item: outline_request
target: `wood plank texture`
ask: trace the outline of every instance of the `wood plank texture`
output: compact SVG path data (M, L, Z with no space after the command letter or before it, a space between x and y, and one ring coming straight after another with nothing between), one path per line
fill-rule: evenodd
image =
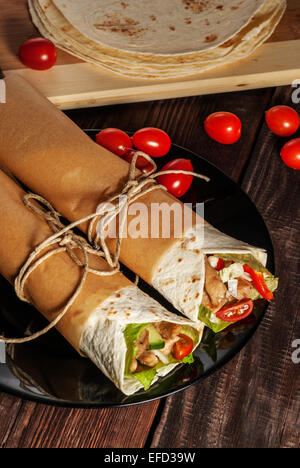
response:
M104 410L90 410L57 408L24 401L0 392L0 447L141 447L145 445L155 447L190 447L273 446L294 447L299 445L299 367L291 362L292 340L300 338L299 313L295 308L299 297L299 253L296 248L299 243L299 174L285 167L278 157L280 142L267 131L263 123L265 110L273 103L290 102L290 88L276 91L270 89L152 102L68 111L67 115L82 128L97 129L111 126L133 131L144 126L156 126L167 130L174 142L201 154L223 170L236 181L241 181L266 219L275 245L277 272L280 276L280 290L276 300L254 338L240 354L224 368L204 382L168 399L128 408ZM217 110L228 110L237 113L243 121L244 129L241 141L230 147L220 145L210 140L204 133L203 122L206 116Z
M8 395L0 394L0 412L1 416L0 429L0 448L127 448L134 447L139 448L143 447L152 424L159 402L145 404L144 406L109 409L93 410L59 408L22 401Z
M300 21L299 0L287 0L287 10L280 24L272 36L269 40L269 42L276 42L290 40L300 39L299 21Z
M189 77L169 80L138 80L125 78L90 64L84 63L59 50L58 66L51 70L43 73L30 70L22 66L16 56L18 48L21 42L29 37L39 35L30 20L26 5L26 0L11 0L6 2L1 6L0 29L0 47L1 67L5 70L14 70L23 75L36 86L55 104L62 109L145 101L146 100L165 99L203 94L227 92L290 84L295 76L300 76L300 67L298 58L300 53L300 31L298 27L298 22L300 14L300 8L298 0L288 0L288 10L282 22L272 38L249 57L234 64L219 67L213 70Z
M87 63L55 67L46 73L26 69L11 73L18 73L32 83L53 103L61 109L68 109L125 103L130 103L189 96L253 89L290 84L300 73L299 57L300 53L300 40L289 42L280 42L273 52L271 50L272 44L265 44L247 59L242 60L234 64L228 65L191 77L169 80L135 80L121 77Z
M293 341L300 338L300 293L299 289L300 269L299 247L300 235L300 172L289 169L282 164L279 154L283 142L269 132L264 124L251 156L242 184L262 214L268 226L274 245L276 257L276 271L280 278L280 285L275 302L270 307L267 315L255 336L239 355L224 368L206 381L190 389L167 400L160 423L153 438L152 447L260 447L267 448L274 447L291 448L299 447L300 433L300 390L299 365L292 363ZM284 103L291 104L291 89L278 89L274 95L273 104ZM181 431L177 430L179 420Z

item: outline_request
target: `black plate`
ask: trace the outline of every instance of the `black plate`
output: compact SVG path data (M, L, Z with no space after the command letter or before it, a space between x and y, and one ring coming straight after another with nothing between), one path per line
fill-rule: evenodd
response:
M246 344L257 328L267 309L267 301L257 301L253 316L218 334L206 329L202 343L195 353L195 364L178 366L171 374L160 380L148 392L142 391L129 397L120 392L88 359L80 358L56 331L52 331L47 335L31 343L20 345L10 345L6 347L6 356L3 360L3 344L0 343L0 362L7 361L0 364L0 389L23 398L50 404L75 407L107 407L122 406L141 403L166 396L184 389L197 382L206 378L233 358ZM246 194L237 185L218 169L199 156L186 149L173 145L169 155L158 162L164 164L175 157L187 158L192 161L195 171L211 177L210 183L196 179L188 193L182 201L193 204L205 202L205 218L214 226L225 233L249 243L266 249L268 253L268 267L273 273L274 265L273 249L267 229L261 216ZM26 329L34 331L45 325L44 319L29 305L19 302L12 288L4 279L0 278L0 332L4 332L6 336L22 336ZM142 281L139 287L173 312L172 306L154 290ZM93 139L96 132L88 132ZM132 274L124 269L126 275Z

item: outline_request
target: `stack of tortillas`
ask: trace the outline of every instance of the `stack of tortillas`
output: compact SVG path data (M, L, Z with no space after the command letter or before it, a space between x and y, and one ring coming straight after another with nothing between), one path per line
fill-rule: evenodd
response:
M122 75L135 78L171 78L196 74L220 65L228 64L246 57L270 37L284 14L287 0L122 0L28 0L32 18L42 35L50 39L60 48L84 60L95 64Z

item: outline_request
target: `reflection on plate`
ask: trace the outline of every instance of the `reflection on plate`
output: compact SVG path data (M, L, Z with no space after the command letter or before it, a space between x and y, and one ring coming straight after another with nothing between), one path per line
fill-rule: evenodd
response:
M181 365L166 377L161 379L147 392L141 391L131 396L126 396L121 392L87 359L79 357L62 337L55 330L31 343L20 345L10 345L6 347L6 356L0 355L0 389L20 397L51 404L76 407L106 407L136 404L163 397L184 389L210 375L234 357L248 341L257 328L267 308L267 301L261 300L256 303L254 313L246 320L233 325L219 334L215 334L207 328L200 346L195 353L195 362L191 365ZM260 215L252 203L239 187L219 170L202 158L183 148L173 145L170 154L162 160L161 165L176 157L187 158L191 160L195 170L212 178L208 185L195 180L192 187L181 201L194 204L205 202L205 218L218 229L229 235L266 249L268 253L268 269L273 272L274 265L273 250L267 229ZM21 302L16 298L13 288L2 278L0 278L0 332L4 332L6 336L23 336L23 333L36 331L45 325L44 319L29 305ZM176 312L170 304L148 285L141 281L140 287L170 310ZM124 273L133 278L132 274L124 268ZM89 132L91 137L95 137L95 132ZM201 193L199 189L201 183Z

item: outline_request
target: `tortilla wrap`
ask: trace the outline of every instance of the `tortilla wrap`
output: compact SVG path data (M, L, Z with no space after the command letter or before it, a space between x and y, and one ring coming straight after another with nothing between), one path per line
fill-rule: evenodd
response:
M198 73L213 67L238 60L250 54L271 35L279 22L286 8L285 0L268 0L262 3L252 18L244 24L243 28L229 40L219 46L198 52L187 53L180 55L166 55L140 54L112 48L108 49L99 43L84 35L70 23L58 9L53 2L46 0L29 0L29 7L33 21L43 35L53 41L57 46L82 59L127 76L146 78L156 77L167 78ZM202 16L197 13L197 17ZM184 26L189 28L189 24Z
M265 0L232 0L221 5L217 0L200 1L196 0L152 0L149 4L148 0L127 0L126 2L101 0L87 0L83 3L79 0L53 0L54 4L70 23L84 35L96 42L108 47L126 51L164 55L182 54L210 49L223 43L233 36L248 23L256 12L263 4Z
M187 325L198 332L199 342L202 332L202 327L194 325L187 320L170 313L154 300L146 295L120 273L110 276L99 276L89 273L80 295L58 324L57 329L81 355L89 357L101 370L124 393L129 395L144 387L137 379L125 376L125 368L127 348L123 331L130 324L165 322ZM0 273L9 281L13 283L21 268L32 251L53 233L47 223L24 205L23 201L25 192L9 177L0 170ZM53 321L62 309L78 285L82 272L80 267L65 252L56 254L42 263L28 278L25 288L26 297L49 321ZM105 261L92 253L89 257L90 266L101 271L110 269ZM173 369L179 362L164 366L158 370L152 383ZM79 257L81 252L74 251Z
M96 212L98 206L113 194L120 193L128 178L129 164L96 144L61 112L45 99L24 80L10 75L7 80L8 103L1 108L2 121L0 135L0 165L32 190L50 201L62 215L71 221L79 220L88 215ZM197 320L203 292L204 274L204 253L223 251L252 252L265 263L267 253L224 235L209 225L195 213L188 209L190 216L182 228L182 235L176 236L178 227L175 217L171 216L167 225L160 221L158 236L136 237L130 235L129 226L136 218L133 205L129 210L127 235L122 240L120 260L124 264L156 289L181 312L192 320ZM157 206L182 211L184 208L182 203L162 189L157 189L141 197L137 202L147 209L142 211L138 221L147 228L150 234L153 218L153 207ZM116 239L107 239L110 250L114 253ZM89 229L86 222L80 226L84 233ZM18 139L14 138L18 127Z

